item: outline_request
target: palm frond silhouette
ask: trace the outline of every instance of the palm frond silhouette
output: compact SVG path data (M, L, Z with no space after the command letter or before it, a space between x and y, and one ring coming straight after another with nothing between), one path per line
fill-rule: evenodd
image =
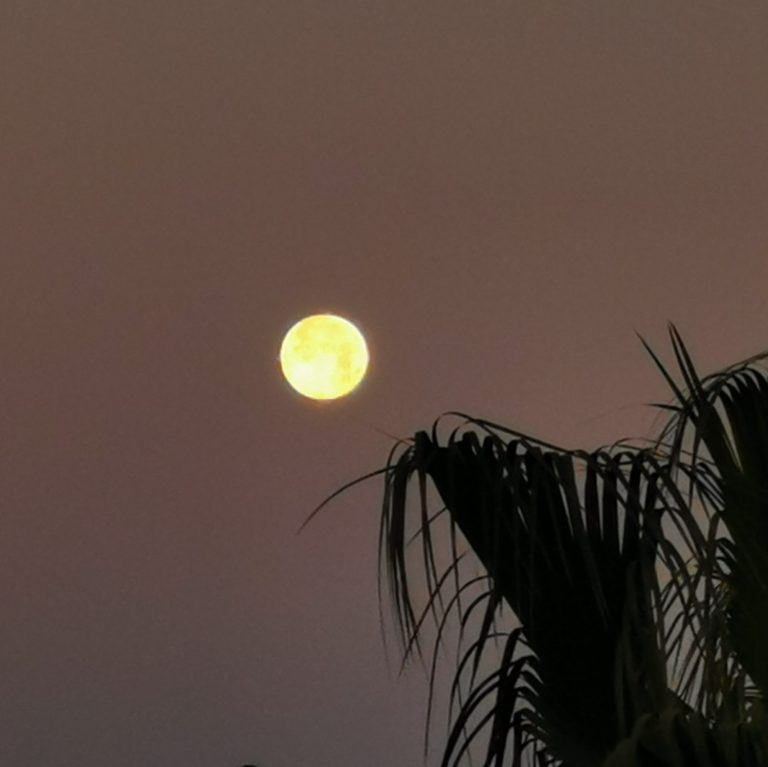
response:
M641 446L626 440L592 451L564 449L491 422L454 412L463 422L441 441L437 423L394 448L380 474L384 479L380 545L382 574L386 575L406 658L422 652L423 637L431 616L435 645L431 661L430 708L435 690L436 657L452 616L459 628L459 651L451 694L451 724L443 750L442 767L451 767L479 752L483 767L531 764L550 767L762 767L768 766L768 375L761 364L768 351L709 376L700 377L676 328L670 324L670 339L679 371L679 382L641 338L675 396L667 423L651 443ZM418 543L420 579L414 581L413 546Z

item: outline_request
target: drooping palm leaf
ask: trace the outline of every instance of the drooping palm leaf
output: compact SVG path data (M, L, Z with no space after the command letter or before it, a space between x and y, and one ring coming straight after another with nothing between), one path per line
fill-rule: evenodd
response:
M678 361L689 390L686 394L679 392L680 412L669 424L668 430L675 432L677 444L681 444L686 431L691 432L694 445L703 444L715 465L720 491L719 512L727 529L733 546L726 542L722 548L726 567L719 569L729 587L727 605L729 638L738 654L740 662L759 689L763 701L768 700L768 374L754 365L767 355L759 355L743 363L700 380L682 340L673 326L671 336Z
M474 422L486 432L483 441L470 431L440 447L423 431L391 467L391 490L384 516L393 593L407 636L416 630L405 561L406 488L410 475L431 478L457 527L488 572L496 597L511 607L522 624L527 643L534 654L533 669L519 693L531 706L530 724L551 753L573 767L596 764L608 754L641 714L670 704L674 699L665 679L665 656L660 646L652 595L657 592L655 561L660 544L666 557L675 552L662 538L659 525L660 513L670 505L658 484L666 477L652 451L583 454L545 449L524 438L506 442L484 422ZM577 477L576 463L583 464L584 478ZM517 709L509 707L509 726ZM496 716L495 732L502 729Z

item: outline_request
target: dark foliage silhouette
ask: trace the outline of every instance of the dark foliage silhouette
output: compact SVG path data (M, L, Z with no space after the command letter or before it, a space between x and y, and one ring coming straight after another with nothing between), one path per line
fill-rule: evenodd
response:
M626 440L592 451L564 449L490 422L454 412L463 422L441 441L438 424L394 448L385 467L338 490L378 474L384 478L380 552L407 659L421 651L430 618L435 646L430 664L430 708L435 690L437 651L454 619L459 632L458 659L451 694L451 725L443 751L443 767L459 764L473 751L484 767L527 764L578 767L768 767L768 375L762 365L768 351L702 379L676 329L670 325L670 337L681 380L677 381L647 344L642 341L671 388L675 403L658 405L669 417L657 438L646 443ZM422 578L413 581L414 546Z

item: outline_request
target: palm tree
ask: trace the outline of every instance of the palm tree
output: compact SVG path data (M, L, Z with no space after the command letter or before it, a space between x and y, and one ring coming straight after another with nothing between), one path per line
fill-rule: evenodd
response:
M379 550L407 659L421 653L422 637L432 618L435 646L431 663L430 711L434 695L436 661L452 615L459 633L456 671L450 695L450 725L441 765L457 765L480 748L483 767L532 764L550 767L768 767L768 373L759 365L768 352L701 379L676 328L670 324L670 337L682 380L679 385L645 341L641 340L673 390L676 404L660 405L670 416L657 438L642 447L625 440L595 451L567 450L493 423L456 413L464 422L441 442L437 425L394 447L385 467L338 490L377 474L385 478ZM418 542L421 578L413 583L412 544ZM415 594L420 588L424 595L417 609Z

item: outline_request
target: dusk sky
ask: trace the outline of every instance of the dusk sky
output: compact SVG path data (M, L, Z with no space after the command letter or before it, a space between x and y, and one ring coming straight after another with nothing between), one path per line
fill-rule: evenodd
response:
M427 682L417 665L398 678L396 651L387 665L379 627L376 582L381 483L374 480L342 496L297 537L297 528L317 504L344 482L383 465L392 442L377 429L407 438L446 410L463 410L570 447L592 448L623 436L648 436L656 411L644 405L670 396L634 331L670 360L665 324L674 320L704 373L768 348L768 3L583 0L425 0L167 0L157 2L3 0L0 10L0 404L0 765L65 767L417 767L421 761ZM319 404L298 396L279 375L281 337L298 318L323 310L354 319L370 342L371 366L362 387L343 401Z

